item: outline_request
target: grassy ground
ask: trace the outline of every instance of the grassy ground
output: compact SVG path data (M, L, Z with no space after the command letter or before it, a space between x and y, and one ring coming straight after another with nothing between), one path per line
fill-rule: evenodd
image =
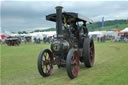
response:
M19 46L11 46L11 47L4 45L1 46L1 56L2 54L1 63L2 69L0 68L2 75L1 74L2 81L1 85L128 85L128 43L112 43L109 42L105 43L95 43L96 56L95 57L95 63L94 67L89 69L84 67L84 66L85 65L81 64L79 73L78 77L72 80L69 79L66 72L66 69L64 68L59 69L55 66L52 74L50 77L44 78L39 75L37 68L37 58L39 54L40 51L44 48L49 48L49 45L47 44L23 44Z

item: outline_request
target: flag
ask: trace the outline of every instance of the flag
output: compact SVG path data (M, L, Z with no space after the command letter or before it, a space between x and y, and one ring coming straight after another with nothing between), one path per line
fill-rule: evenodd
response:
M104 29L104 17L102 17L102 29Z

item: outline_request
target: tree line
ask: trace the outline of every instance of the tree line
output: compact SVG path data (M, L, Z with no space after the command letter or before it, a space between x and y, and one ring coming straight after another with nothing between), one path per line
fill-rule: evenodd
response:
M104 27L107 26L115 26L116 29L119 25L124 24L128 24L128 20L124 19L120 19L122 20L114 20L104 21ZM102 29L102 22L95 22L92 24L88 24L87 26L89 29L89 31L93 31L97 29Z
M119 20L114 20L104 21L104 27L107 26L114 26L116 29L119 25L124 24L128 24L128 18L127 20L125 19L121 19ZM87 30L91 31L100 30L102 29L102 22L95 22L92 24L87 24L87 26L89 29ZM37 32L43 32L52 31L56 31L56 28L48 28L50 29L38 30L33 31L30 33ZM25 31L21 31L23 32L18 32L19 34L23 34L23 33L27 34L27 32Z

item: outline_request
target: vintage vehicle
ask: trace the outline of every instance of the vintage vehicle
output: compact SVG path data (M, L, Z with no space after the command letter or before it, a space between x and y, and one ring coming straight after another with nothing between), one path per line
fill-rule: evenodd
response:
M17 44L17 47L20 43L20 39L17 37L12 37L10 36L6 38L5 41L8 46L16 46Z
M53 69L53 65L57 65L59 68L62 67L66 67L67 72L68 76L72 79L76 77L77 77L79 71L80 63L80 62L84 63L85 67L92 67L94 63L94 58L95 54L94 45L93 39L90 39L88 35L88 30L86 26L86 24L87 22L92 23L94 22L92 20L85 17L86 18L79 16L79 14L78 13L68 12L62 12L62 8L64 7L58 6L56 8L56 13L51 14L46 16L46 20L52 21L57 23L56 24L57 39L51 43L51 50L49 49L45 49L41 51L38 57L38 69L41 76L46 77L50 75ZM81 24L82 23L84 24Z

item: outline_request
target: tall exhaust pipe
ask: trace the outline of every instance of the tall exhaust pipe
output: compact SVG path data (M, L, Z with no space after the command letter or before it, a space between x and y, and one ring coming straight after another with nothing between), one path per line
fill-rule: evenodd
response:
M56 26L57 34L57 38L60 38L64 36L61 34L63 34L62 31L62 8L64 7L60 6L57 6L56 9Z

